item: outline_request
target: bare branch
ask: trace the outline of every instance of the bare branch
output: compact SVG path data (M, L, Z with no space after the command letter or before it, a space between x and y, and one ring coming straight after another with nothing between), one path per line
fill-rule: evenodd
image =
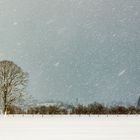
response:
M9 106L14 103L22 97L24 96L20 93L24 93L25 89L26 85L27 87L28 79L28 73L23 72L23 70L18 66L14 63L15 62L4 60L6 61L1 61L0 64L0 99L2 104L3 102L3 112L5 112L7 110L8 106Z

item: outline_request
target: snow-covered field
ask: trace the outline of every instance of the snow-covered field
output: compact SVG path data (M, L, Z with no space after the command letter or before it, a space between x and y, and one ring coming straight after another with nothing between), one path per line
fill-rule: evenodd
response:
M103 115L101 116L95 115L87 116L83 115L81 116L71 115L73 116L56 115L50 116L52 115L41 116L37 115L37 116L28 115L24 116L17 115L13 116L12 115L10 116L0 116L0 140L60 140L113 140L140 140L140 116L138 115L133 115L129 116L121 115L118 116L114 115L108 116L108 117Z

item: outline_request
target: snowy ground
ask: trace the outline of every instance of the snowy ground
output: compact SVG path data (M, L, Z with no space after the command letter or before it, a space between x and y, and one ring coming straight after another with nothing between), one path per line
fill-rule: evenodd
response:
M59 116L61 115L53 116L49 115L45 116L30 116L32 115L26 116L18 115L14 116L10 115L12 116L0 116L0 140L60 140L113 140L140 140L140 117L139 115L123 116L125 115L118 116L114 115L110 116L100 116L96 115L86 116L74 116L76 115L70 116Z

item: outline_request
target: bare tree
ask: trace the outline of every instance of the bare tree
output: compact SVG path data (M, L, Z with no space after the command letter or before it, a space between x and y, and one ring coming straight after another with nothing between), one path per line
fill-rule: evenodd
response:
M13 62L5 60L0 62L0 97L1 105L3 113L5 113L6 115L7 111L8 107L9 107L17 103L21 100L25 93L25 88L27 84L28 80L28 73L23 72L23 70Z

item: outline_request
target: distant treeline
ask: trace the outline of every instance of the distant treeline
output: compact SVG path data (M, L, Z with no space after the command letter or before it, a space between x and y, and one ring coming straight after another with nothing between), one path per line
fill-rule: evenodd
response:
M13 106L9 108L7 113L10 114L80 114L98 114L140 114L140 108L138 108L134 106L127 107L123 106L106 107L104 105L97 103L93 103L95 104L90 104L86 106L82 105L73 106L73 105L61 106L55 106L57 105L51 106L43 106L33 107L29 107L26 111L20 108L19 107Z

